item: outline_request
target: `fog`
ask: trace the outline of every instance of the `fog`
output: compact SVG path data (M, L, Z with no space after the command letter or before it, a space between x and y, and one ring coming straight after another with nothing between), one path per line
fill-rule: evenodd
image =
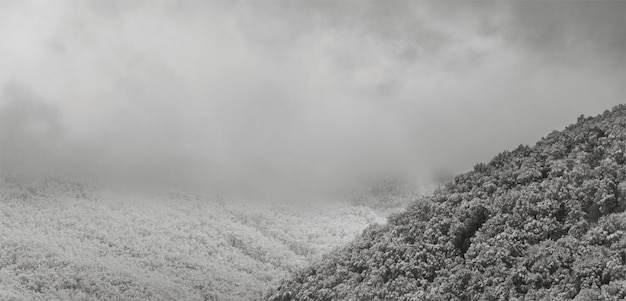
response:
M582 114L595 115L626 101L626 1L505 1L499 2L341 1L1 1L0 12L0 172L57 173L92 175L135 183L193 183L221 192L302 190L307 192L334 188L364 177L391 176L427 181L434 175L463 172L505 150L532 143L556 129L562 129Z

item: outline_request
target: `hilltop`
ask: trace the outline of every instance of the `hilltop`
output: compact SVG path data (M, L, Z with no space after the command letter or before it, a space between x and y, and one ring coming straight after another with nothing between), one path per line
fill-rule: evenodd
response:
M562 131L554 131L531 147L522 145L514 150L500 153L488 163L477 164L472 171L461 175L429 197L414 202L406 211L391 216L386 225L371 226L351 244L326 256L312 265L297 272L265 297L269 300L595 300L626 300L626 134L626 105L620 105L595 117L582 117Z

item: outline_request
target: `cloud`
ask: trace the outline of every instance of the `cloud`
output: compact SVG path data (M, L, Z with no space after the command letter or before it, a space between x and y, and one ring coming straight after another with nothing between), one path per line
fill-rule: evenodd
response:
M57 159L59 145L63 134L63 130L60 124L59 115L55 107L44 103L35 95L15 84L8 84L3 91L2 99L7 100L0 107L0 135L1 139L0 150L0 167L6 171L14 171L18 170L32 172L44 172L52 167L48 159L53 158Z
M533 142L554 129L564 127L581 114L595 114L625 100L624 35L626 24L622 1L571 2L477 2L367 1L363 2L295 1L258 2L136 1L58 2L3 1L0 13L0 65L0 79L5 91L0 101L9 113L24 97L7 96L16 84L37 99L38 107L57 112L54 118L63 134L62 145L67 158L85 157L80 164L114 177L175 179L201 182L209 187L225 190L299 187L314 190L341 184L365 174L402 174L422 178L442 170L461 172L507 148ZM21 133L4 121L0 144ZM50 140L35 138L41 144L50 144Z
M568 64L574 64L591 60L596 62L603 62L610 66L617 67L619 71L623 72L626 61L626 36L623 28L626 23L626 1L573 1L569 3L564 3L557 1L548 1L540 5L522 1L512 1L509 11L510 17L506 25L505 36L513 42L531 51L539 52L547 61Z

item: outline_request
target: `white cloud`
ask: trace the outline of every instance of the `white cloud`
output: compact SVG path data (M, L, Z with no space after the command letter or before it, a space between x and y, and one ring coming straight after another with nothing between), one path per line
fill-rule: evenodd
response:
M272 2L54 2L6 2L0 13L0 65L0 83L14 83L56 108L65 131L63 142L81 149L92 149L93 162L116 169L150 168L151 173L170 171L173 177L185 173L218 186L247 184L282 186L297 180L307 185L335 183L358 174L388 171L428 174L432 170L448 169L460 172L504 149L531 142L573 121L580 114L596 114L624 100L626 71L618 66L624 55L624 48L610 39L625 30L606 31L615 24L625 24L624 18L603 8L591 11L567 4L551 5L549 14L528 20L528 12L542 7L520 7L503 3L486 3L479 8L426 2ZM571 29L566 47L555 35ZM571 51L554 60L549 58L557 51ZM559 29L542 36L547 28ZM537 43L537 36L549 44ZM554 23L547 22L554 13Z

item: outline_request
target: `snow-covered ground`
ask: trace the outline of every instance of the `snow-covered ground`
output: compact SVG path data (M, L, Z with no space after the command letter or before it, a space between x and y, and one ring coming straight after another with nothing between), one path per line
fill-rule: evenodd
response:
M148 197L91 191L82 185L55 184L3 187L0 191L0 300L250 300L262 296L262 292L295 269L302 267L334 248L344 245L370 224L384 222L384 218L365 205L336 202L320 202L296 205L292 203L257 203L187 194L173 194Z

